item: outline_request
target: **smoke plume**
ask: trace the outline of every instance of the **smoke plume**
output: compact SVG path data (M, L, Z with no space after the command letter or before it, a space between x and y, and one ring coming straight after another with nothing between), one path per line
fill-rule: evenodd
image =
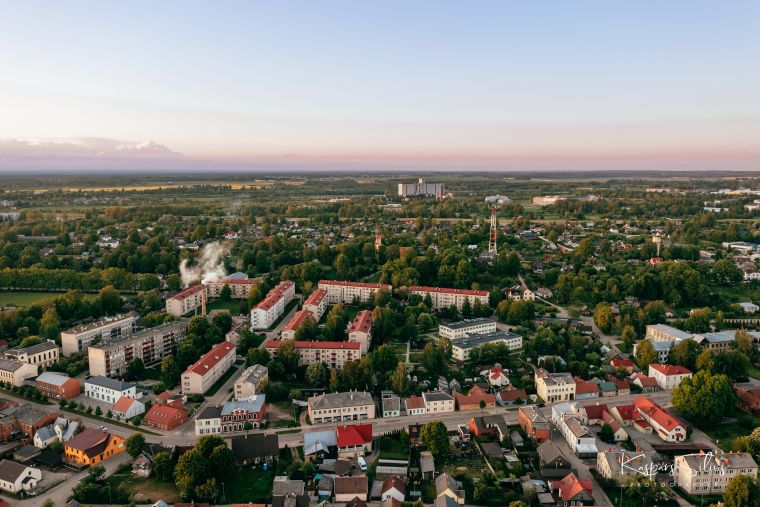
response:
M229 252L229 246L223 244L218 242L213 242L204 246L200 253L200 257L196 261L194 265L188 267L188 259L183 259L180 264L180 273L183 286L186 287L192 283L199 280L204 283L218 280L226 276L223 261L223 257Z

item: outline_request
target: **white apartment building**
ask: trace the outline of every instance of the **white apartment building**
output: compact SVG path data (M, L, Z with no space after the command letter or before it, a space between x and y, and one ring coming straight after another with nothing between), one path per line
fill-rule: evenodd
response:
M182 291L171 297L167 298L165 305L167 313L176 317L180 317L189 313L202 306L205 287L201 284L197 284Z
M138 317L137 312L128 312L130 313L103 318L94 322L77 326L62 332L61 336L62 352L64 356L69 356L76 353L84 351L95 341L107 341L131 335L134 330Z
M494 332L497 330L496 321L490 318L480 317L479 318L467 319L461 321L444 324L439 324L439 335L452 340L465 337L467 335Z
M230 287L232 299L243 299L247 298L253 286L259 279L249 279L247 274L241 272L237 272L218 280L204 282L209 300L210 299L220 298L222 289L226 285Z
M654 378L661 389L670 390L678 386L683 379L692 377L692 372L683 366L658 364L653 364L649 366L649 376Z
M296 332L304 325L308 318L314 318L314 315L309 310L303 309L295 313L291 319L282 330L281 337L282 340L294 340Z
M653 342L658 342L662 341L667 342L678 342L685 339L690 339L693 337L693 333L687 332L665 324L646 325L645 339L649 339Z
M8 359L19 361L25 363L36 365L45 368L57 362L59 358L60 349L53 340L48 340L44 342L24 348L16 348L7 350L4 355Z
M368 310L363 310L358 313L353 321L348 328L348 338L349 342L355 342L360 344L361 355L367 354L372 338L372 327L373 319L372 312Z
M304 302L302 309L311 312L317 322L319 322L327 309L327 291L323 289L317 289L309 295Z
M455 398L443 391L433 391L431 392L423 392L422 397L425 407L425 413L446 413L455 411Z
M216 345L208 352L192 365L182 374L182 394L203 394L209 389L234 365L236 354L236 349L234 345L229 342L224 341Z
M124 396L136 399L138 395L136 384L125 382L107 377L101 376L94 376L84 381L84 395L93 399L110 403L116 403L120 398Z
M236 400L246 399L259 394L260 388L262 382L268 380L268 367L257 364L247 368L234 384L234 392Z
M342 368L347 361L360 359L362 356L360 344L355 342L300 341L294 343L295 349L299 356L299 365L306 365L315 364L325 362L330 369ZM278 352L278 348L283 345L283 341L270 340L264 345L272 358L276 357Z
M371 394L366 392L352 391L339 393L327 393L311 397L308 401L308 415L312 424L357 420L374 419L376 407Z
M0 359L0 382L9 382L16 386L22 386L26 379L37 376L39 366L8 359Z
M549 403L560 401L567 401L575 399L575 383L570 373L550 373L543 369L537 369L535 375L535 381L537 394L544 402Z
M475 301L479 301L481 305L489 307L489 295L488 291L473 290L419 286L409 286L410 294L416 294L424 298L429 294L432 301L432 307L437 310L450 307L454 304L458 310L461 310L465 300L469 300L470 305L474 307Z
M469 359L470 352L486 344L491 344L502 343L506 344L509 350L518 350L522 348L523 339L522 336L506 331L493 331L491 332L476 334L470 334L463 337L451 340L452 350L452 357L458 361L465 361Z
M687 493L691 495L721 495L726 492L726 487L730 480L739 475L747 475L754 479L758 473L758 465L749 453L744 452L732 453L725 453L721 452L715 453L710 452L702 454L690 454L677 456L674 461L675 466L674 477L678 485Z
M167 355L173 352L184 339L187 326L187 321L178 320L137 332L126 338L108 341L89 346L88 351L89 370L91 375L108 376L120 376L125 373L127 364L135 358L141 358L145 365L149 365L159 362Z
M281 282L268 293L266 297L251 310L251 325L252 329L259 330L268 329L283 313L286 307L295 296L295 285L293 281L286 280Z
M327 304L353 304L357 302L365 303L374 297L375 293L380 290L391 292L393 288L387 284L371 283L331 280L320 280L318 284L318 288L326 291Z

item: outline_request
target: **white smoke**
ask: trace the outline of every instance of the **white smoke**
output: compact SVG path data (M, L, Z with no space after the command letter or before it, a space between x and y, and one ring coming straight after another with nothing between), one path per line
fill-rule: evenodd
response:
M183 286L186 287L199 280L203 283L220 280L226 275L223 262L223 257L229 252L229 246L223 244L218 242L213 242L204 246L200 253L200 256L194 265L188 267L188 259L183 259L180 264L180 273Z

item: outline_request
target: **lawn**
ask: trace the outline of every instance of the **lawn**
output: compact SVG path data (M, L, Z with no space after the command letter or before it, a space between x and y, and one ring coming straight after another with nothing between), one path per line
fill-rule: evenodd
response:
M240 299L232 299L228 301L225 301L221 299L215 299L207 304L207 312L209 313L215 310L225 310L229 311L231 315L235 315L239 314L240 310Z
M233 503L245 503L249 502L258 503L270 503L272 496L272 486L275 474L274 470L263 471L261 468L247 468L245 469L239 469L232 480L225 484L225 488L226 502Z
M238 371L238 367L232 367L221 377L217 381L205 394L206 398L212 396Z
M723 422L717 425L713 425L709 428L704 429L705 433L718 444L720 448L726 451L730 451L734 450L733 442L736 437L748 435L757 427L760 426L760 418L756 417L737 411L735 419L729 422Z
M20 291L0 292L0 307L7 306L27 307L37 303L41 303L50 300L54 298L63 296L65 292L42 292ZM94 299L97 294L85 294L85 298L90 299Z
M409 446L404 444L396 435L393 436L386 436L380 437L375 440L375 446L380 452L380 457L386 459L409 460Z
M131 500L141 503L148 502L155 502L159 500L163 500L171 504L180 501L180 497L175 485L173 482L164 482L154 478L147 478L137 477L128 472L127 473L114 475L106 479L106 483L111 485L114 490L118 490L129 495Z

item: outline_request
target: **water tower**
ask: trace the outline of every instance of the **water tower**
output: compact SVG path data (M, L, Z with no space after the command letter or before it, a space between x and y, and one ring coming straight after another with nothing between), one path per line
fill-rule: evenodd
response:
M660 250L662 242L662 237L660 233L656 231L653 236L652 241L656 246L656 256L660 258Z

